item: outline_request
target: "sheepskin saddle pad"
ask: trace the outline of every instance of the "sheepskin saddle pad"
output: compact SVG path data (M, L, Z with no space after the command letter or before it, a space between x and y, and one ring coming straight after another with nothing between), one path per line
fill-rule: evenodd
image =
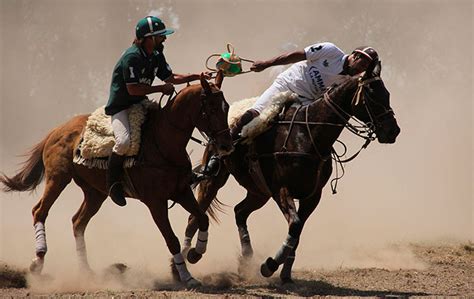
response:
M267 130L272 126L272 122L288 102L294 102L298 101L298 95L290 91L286 91L276 94L273 98L270 105L262 111L259 116L255 118L249 123L242 128L241 136L244 138L243 143L249 144L256 137ZM257 96L252 98L246 99L233 103L229 109L228 120L229 126L232 127L242 114L247 110L251 108L258 98Z
M111 117L105 114L104 105L95 110L88 118L83 134L82 139L75 152L74 163L84 165L93 168L107 169L108 165L107 161L112 152L112 149L115 144L114 134L111 123ZM130 147L126 155L127 157L124 163L124 167L132 167L135 163L135 159L139 152L141 137L141 128L146 119L147 109L153 102L149 100L145 100L137 104L133 105L128 111L129 122L130 126L130 136L131 142Z

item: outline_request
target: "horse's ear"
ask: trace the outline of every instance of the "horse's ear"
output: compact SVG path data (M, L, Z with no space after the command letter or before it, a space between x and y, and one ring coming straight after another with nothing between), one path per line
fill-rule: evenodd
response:
M203 88L206 94L208 94L212 93L211 87L210 86L203 73L200 74L200 79L201 85Z
M215 78L215 84L220 90L221 88L221 87L224 77L223 73L220 69L217 73L216 77Z
M375 67L373 72L374 76L379 77L380 77L382 65L381 67L381 61L378 61Z

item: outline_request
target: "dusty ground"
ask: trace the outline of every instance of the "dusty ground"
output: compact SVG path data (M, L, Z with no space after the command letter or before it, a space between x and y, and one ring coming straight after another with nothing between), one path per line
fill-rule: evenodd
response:
M411 245L413 252L427 266L421 270L391 270L375 268L364 268L352 269L343 267L333 271L315 269L311 270L301 270L294 273L295 285L281 285L277 276L267 280L257 276L243 279L236 273L214 273L200 278L204 286L195 290L187 290L180 285L169 282L153 282L148 289L139 289L127 288L127 283L119 275L113 278L118 282L122 281L121 287L111 288L109 283L105 289L99 285L83 287L83 282L73 286L69 286L69 290L54 291L54 287L48 291L42 291L37 287L38 282L25 275L25 271L18 270L6 265L1 265L0 280L0 297L82 298L123 297L152 297L167 298L190 297L225 297L229 298L240 297L270 297L327 296L370 296L381 297L444 296L453 296L474 297L474 244L469 244L436 246L416 245ZM41 285L47 285L52 278L44 277ZM36 287L26 287L33 283Z

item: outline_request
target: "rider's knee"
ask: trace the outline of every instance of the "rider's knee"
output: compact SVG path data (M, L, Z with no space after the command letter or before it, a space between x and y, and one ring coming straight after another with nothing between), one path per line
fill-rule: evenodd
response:
M123 155L127 154L131 144L130 137L128 134L126 135L116 136L115 140L115 144L113 148L113 152L117 153L119 155Z

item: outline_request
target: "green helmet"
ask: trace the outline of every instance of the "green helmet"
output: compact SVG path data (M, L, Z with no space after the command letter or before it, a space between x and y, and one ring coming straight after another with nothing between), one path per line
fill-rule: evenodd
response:
M141 39L149 36L160 35L168 35L173 33L175 31L172 29L166 29L165 25L162 20L154 16L148 16L140 20L139 20L136 26L136 38Z

